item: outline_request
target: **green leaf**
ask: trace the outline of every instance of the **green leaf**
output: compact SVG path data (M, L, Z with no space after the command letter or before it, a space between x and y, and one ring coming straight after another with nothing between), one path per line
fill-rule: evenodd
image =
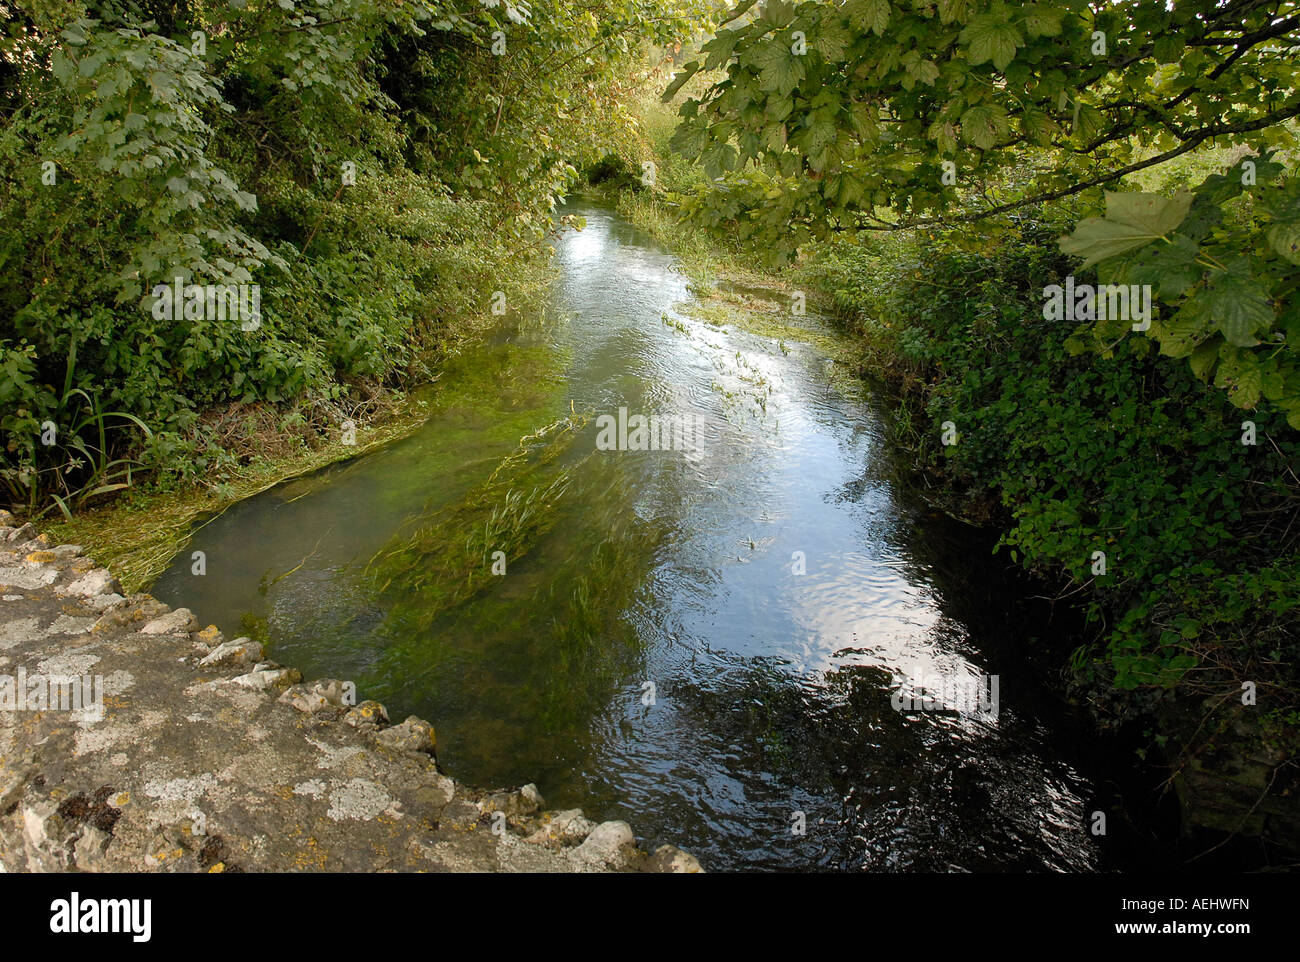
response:
M962 138L967 141L984 150L990 149L1009 133L1009 123L1006 111L998 104L981 104L966 111L961 118Z
M683 85L689 81L701 67L698 61L693 61L684 66L677 74L661 96L661 102L669 102L674 98Z
M1105 116L1094 106L1090 104L1079 104L1075 115L1076 121L1071 128L1071 134L1081 142L1088 142L1094 139L1106 126Z
M1268 230L1267 235L1268 240L1273 249L1290 263L1300 265L1300 221L1275 222Z
M1154 55L1157 62L1164 64L1176 63L1180 61L1186 48L1185 38L1176 34L1167 34L1157 38L1154 43Z
M927 134L937 145L941 154L946 155L953 155L957 149L957 133L953 124L948 121L935 121L930 127Z
M1105 198L1107 219L1150 231L1153 236L1162 236L1175 230L1185 219L1194 196L1188 192L1180 191L1168 198L1156 194L1107 192Z
M86 44L88 40L86 29L90 24L88 20L82 19L73 22L66 27L61 33L62 38L71 44L80 46Z
M1252 351L1238 350L1222 360L1215 381L1216 387L1227 389L1229 399L1237 408L1246 409L1255 407L1259 401L1262 389L1262 376L1257 358Z
M719 34L700 48L700 52L708 55L704 64L704 70L714 70L730 60L733 55L738 42L742 35L739 30L721 30Z
M765 91L776 92L783 96L792 92L804 74L802 59L792 54L784 44L777 42L772 42L761 47L754 53L753 62L760 72L760 88Z
M1153 333L1160 340L1161 354L1174 358L1185 357L1193 354L1209 324L1209 318L1193 303L1186 306L1171 318L1164 319L1153 325Z
M853 42L854 37L851 31L844 21L834 18L827 18L820 26L811 46L828 61L836 61L842 59Z
M1043 4L1030 4L1025 9L1022 20L1027 34L1030 38L1045 36L1058 36L1061 32L1062 11L1047 6Z
M1059 129L1057 124L1046 111L1032 106L1027 106L1020 117L1020 126L1022 130L1031 141L1040 146L1048 146L1054 133Z
M56 79L62 84L66 86L76 73L76 65L57 47L53 52L51 58L51 69Z
M1124 265L1124 283L1150 285L1163 300L1172 300L1182 295L1204 275L1204 269L1197 261L1199 246L1180 232L1173 235L1170 243L1156 243L1135 251L1129 255L1118 257L1099 268L1099 278L1108 283L1110 277L1103 277L1105 267Z
M1024 45L1024 39L1019 30L1002 16L990 12L978 16L960 32L959 41L967 45L970 64L977 65L991 61L999 71L1004 71L1014 58L1017 48Z
M1059 245L1062 253L1084 257L1083 269L1089 267L1103 260L1149 244L1157 235L1103 218L1089 217L1079 222L1072 234L1060 238Z
M1261 328L1271 325L1275 315L1262 284L1247 273L1247 269L1241 259L1237 259L1229 271L1216 273L1201 296L1208 314L1229 343L1241 347L1247 347L1258 343L1255 333Z
M1283 372L1279 367L1277 358L1272 357L1261 363L1262 379L1262 389L1264 397L1271 401L1279 401L1285 393L1285 378Z
M852 0L846 8L852 24L864 32L871 29L877 36L883 35L890 18L890 3L886 0Z
M931 61L924 60L914 63L908 63L906 67L907 73L920 82L929 86L933 85L940 75L940 69Z
M767 0L761 7L760 19L781 28L787 26L794 18L794 4L783 0Z
M1064 253L1085 257L1084 268L1110 257L1145 246L1175 229L1185 218L1192 200L1191 193L1179 192L1169 199L1155 194L1106 192L1106 218L1087 217L1077 225L1073 234L1060 239L1060 248Z
M1194 375L1203 382L1206 382L1210 371L1218 359L1219 351L1222 342L1217 336L1209 339L1196 348L1192 354L1189 362Z
M947 24L953 22L965 22L970 12L970 0L939 0L940 23Z

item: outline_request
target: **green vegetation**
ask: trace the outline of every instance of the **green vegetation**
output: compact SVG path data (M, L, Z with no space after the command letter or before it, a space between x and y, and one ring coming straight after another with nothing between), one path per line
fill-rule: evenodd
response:
M1081 602L1098 634L1097 649L1076 653L1077 678L1103 682L1088 690L1116 720L1126 720L1173 690L1198 697L1235 691L1244 679L1268 689L1270 711L1282 714L1296 699L1294 668L1300 658L1300 553L1291 527L1300 493L1293 467L1300 455L1300 441L1279 414L1254 414L1256 445L1244 444L1243 416L1223 396L1151 349L1148 341L1126 339L1107 357L1072 354L1067 330L1042 316L1041 278L1070 267L1054 245L1060 222L1037 217L987 250L971 251L947 232L828 247L812 267L865 347L865 370L888 379L906 410L895 437L918 453L921 468L947 480L967 512L1005 525L1001 546L1025 568L1064 581L1059 596ZM943 422L952 422L956 443L943 444ZM1105 553L1104 575L1094 553Z
M542 0L514 5L503 0L0 0L0 438L0 491L23 516L57 520L54 533L104 545L135 588L173 551L195 517L301 469L364 450L416 424L425 408L406 393L440 378L463 345L510 315L533 314L547 280L556 201L578 187L614 198L628 219L675 250L700 302L682 312L778 341L805 340L887 389L895 401L892 436L951 510L1002 530L999 550L1085 613L1094 637L1068 663L1075 689L1106 722L1146 726L1179 764L1233 739L1266 746L1292 768L1300 756L1300 186L1294 172L1300 99L1300 4L1236 0L1008 3L1003 0L743 0L724 15L704 0ZM491 553L553 572L523 582L547 593L537 663L514 667L559 714L566 674L592 672L613 686L634 645L600 646L617 601L631 600L661 532L618 517L625 492L582 492L603 509L569 545L581 559L535 557L572 482L560 459L582 418L576 414L529 438L483 485L420 520L372 564L378 585L421 602L392 614L395 637L465 616L472 600L497 589ZM174 284L257 292L255 316L210 316L217 301L169 303ZM803 291L836 315L857 348L848 355L789 307ZM1110 286L1134 293L1120 314L1061 307L1063 291ZM669 83L666 51L682 40L689 60ZM1258 705L1241 727L1243 684L1257 690ZM737 375L761 390L762 379L737 356ZM501 417L494 440L529 430ZM83 512L108 500L118 513L108 521ZM450 390L485 391L488 371ZM121 518L151 522L123 536ZM411 655L396 643L390 669Z
M643 640L623 614L638 598L664 534L661 525L626 510L635 493L610 463L590 456L568 460L575 427L587 421L580 415L558 421L522 442L519 451L502 461L489 480L455 504L421 518L373 560L367 574L385 588L391 601L382 632L391 640L366 687L382 696L417 676L479 706L484 740L507 758L525 746L492 741L502 718L534 718L542 728L528 735L552 739L557 746L573 737L585 737L591 722L641 661ZM494 567L493 550L503 550L509 558L505 577Z
M1296 146L1292 120L1300 115L1300 59L1294 55L1297 5L1137 0L1098 7L1080 0L1029 3L851 0L844 4L743 1L664 93L671 99L699 70L721 72L680 108L683 121L673 143L688 158L698 158L709 180L681 201L706 226L752 241L786 263L799 249L837 234L975 224L991 238L1038 205L1076 196L1090 209L1126 175L1159 166L1208 146L1239 146L1241 163L1169 197L1123 190L1105 195L1105 216L1084 218L1061 248L1084 258L1083 268L1100 262L1102 283L1151 285L1163 308L1147 335L1227 392L1236 406L1252 410L1262 398L1300 428L1300 183L1277 161ZM1078 349L1091 339L1104 350L1127 331L1127 323L1088 317Z
M367 571L381 593L390 590L407 597L418 596L422 632L442 613L471 598L506 571L506 565L524 555L559 520L556 508L572 481L571 470L555 464L590 418L576 414L556 421L522 439L517 451L500 462L489 478L458 503L429 512L373 559ZM460 538L449 543L448 532L458 532Z
M0 218L11 227L0 235L0 419L7 454L0 475L11 501L33 514L92 504L146 477L155 489L200 482L239 486L257 459L288 463L399 406L403 389L432 380L456 343L493 323L496 303L516 312L543 286L553 201L575 183L578 169L628 140L631 122L618 93L641 65L644 43L667 39L689 22L692 7L623 0L580 5L561 0L520 5L392 0L257 0L219 5L191 0L5 0L0 49ZM170 313L154 291L178 283L259 290L257 317Z
M846 359L893 398L892 437L912 453L929 492L957 514L1001 528L1000 552L1056 587L1057 600L1083 610L1095 641L1073 653L1068 673L1079 694L1106 724L1138 723L1178 768L1232 744L1246 756L1264 746L1286 769L1300 757L1300 646L1300 267L1294 118L1300 114L1296 5L1133 2L1100 7L1070 0L1033 4L856 0L843 3L742 2L681 69L662 97L682 118L672 139L652 138L662 174L657 189L625 195L626 210L658 235L673 241L672 214L684 219L685 259L723 277L732 263L786 265L778 290L805 289L857 339L861 357ZM1047 309L1048 290L1070 285L1149 285L1154 305L1148 329L1131 316L1067 319ZM695 316L726 323L725 292L713 291ZM798 338L772 295L774 336ZM1246 682L1255 687L1259 705L1242 718Z

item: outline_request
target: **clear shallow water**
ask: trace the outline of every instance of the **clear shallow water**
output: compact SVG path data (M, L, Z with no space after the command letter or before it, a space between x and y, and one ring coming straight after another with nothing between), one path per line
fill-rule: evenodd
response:
M360 696L434 721L442 768L463 781L490 788L536 781L550 807L582 806L594 819L625 818L652 847L668 840L698 855L709 869L1097 870L1104 858L1084 825L1095 805L1097 772L1025 655L1032 637L1053 631L1019 606L991 560L988 540L920 505L895 483L892 456L870 403L831 388L825 361L812 348L712 326L679 313L690 294L669 256L607 209L583 204L588 227L558 238L554 325L528 325L457 358L435 388L433 414L423 429L402 442L241 503L205 525L152 590L226 632L262 637L276 660L315 676L355 680ZM581 421L568 442L530 445L530 457L490 478L525 437L567 416L615 414L620 406L635 413L702 417L703 442L697 451L597 451L597 423ZM996 720L893 709L890 694L908 677L999 675L1000 710ZM487 560L476 539L507 490L524 496L561 480L568 486L546 498L503 577L482 576ZM192 550L207 552L207 576L189 574ZM798 812L805 813L806 835L792 834ZM807 573L794 574L795 552L803 552Z

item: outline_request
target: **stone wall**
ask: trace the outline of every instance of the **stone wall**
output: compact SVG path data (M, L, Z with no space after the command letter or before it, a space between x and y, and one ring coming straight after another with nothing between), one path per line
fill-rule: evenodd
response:
M467 788L438 770L434 727L416 716L392 725L384 706L369 700L354 705L344 684L327 678L304 684L297 670L268 661L260 643L244 638L226 640L213 625L201 630L188 609L171 609L145 593L124 597L110 571L95 566L76 545L52 545L47 537L0 511L0 871L377 871L594 872L631 870L699 872L696 859L669 845L649 854L639 850L627 823L592 823L579 810L547 811L535 786L490 793Z

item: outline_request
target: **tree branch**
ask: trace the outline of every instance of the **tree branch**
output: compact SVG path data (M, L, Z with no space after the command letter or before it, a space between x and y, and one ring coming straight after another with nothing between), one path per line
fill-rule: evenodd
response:
M1300 101L1288 109L1252 121L1234 125L1222 124L1206 127L1189 136L1183 144L1146 160L1133 163L1114 171L1085 180L1071 187L1048 192L974 213L952 218L937 218L878 227L867 226L856 229L876 231L893 231L945 226L978 221L1014 210L1073 195L1093 187L1108 183L1138 171L1164 163L1190 151L1205 141L1218 136L1260 130L1300 115Z

